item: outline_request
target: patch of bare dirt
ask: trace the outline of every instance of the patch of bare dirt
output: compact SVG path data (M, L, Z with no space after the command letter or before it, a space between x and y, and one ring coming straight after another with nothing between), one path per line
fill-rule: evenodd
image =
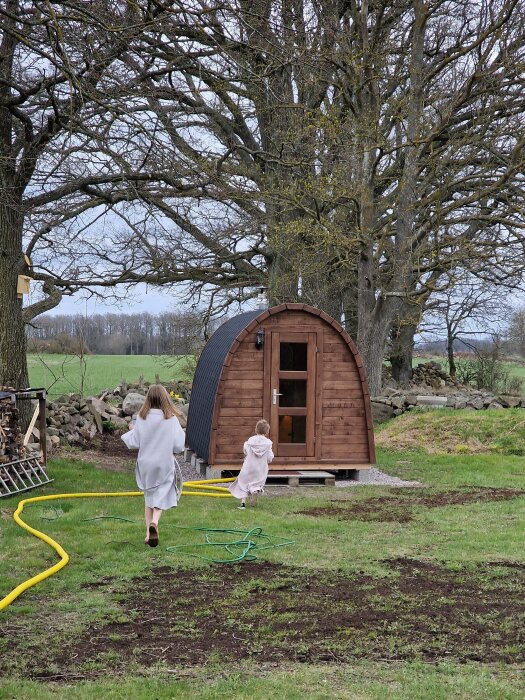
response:
M68 448L60 448L53 453L52 457L57 457L67 459L75 458L95 464L97 467L111 471L126 472L133 471L136 457L136 453L130 452L121 439L120 435L108 433L97 434L89 443L82 447Z
M80 447L72 449L60 449L52 455L67 459L76 458L93 464L98 468L111 471L134 473L137 452L128 450L118 434L105 433L97 435L85 448ZM183 460L183 455L176 455L182 474L183 480L192 480L201 478L196 469Z
M297 512L299 514L317 517L332 517L341 520L379 521L407 523L414 519L414 507L438 508L453 505L461 505L480 502L508 500L525 496L525 490L506 488L479 488L474 490L459 490L423 495L416 495L372 498L350 503L348 506L342 506L340 500L333 500L329 506L315 507Z
M347 662L353 659L441 661L448 660L512 663L525 662L525 565L508 562L497 562L451 570L439 564L398 557L383 563L392 570L389 577L377 578L363 572L350 573L296 568L266 562L179 571L160 566L147 575L123 584L116 579L99 581L97 586L119 601L120 614L97 622L60 640L60 651L38 648L25 634L26 676L45 679L59 667L64 677L87 678L155 665L180 668L204 665L212 659L225 663L251 658L255 663L296 661L312 663ZM15 634L6 648L5 667L21 642ZM0 630L0 638L9 632L9 621Z

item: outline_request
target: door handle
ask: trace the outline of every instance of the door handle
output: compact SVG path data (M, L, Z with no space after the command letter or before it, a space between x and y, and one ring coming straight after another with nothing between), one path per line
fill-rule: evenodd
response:
M272 388L272 404L277 404L277 396L281 396L283 394L276 391L278 390L274 388L273 390Z

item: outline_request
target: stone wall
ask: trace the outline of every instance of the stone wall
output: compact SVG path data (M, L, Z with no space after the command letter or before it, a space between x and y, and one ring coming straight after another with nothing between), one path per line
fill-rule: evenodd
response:
M47 402L46 420L47 424L47 443L50 450L62 444L77 445L86 445L98 434L105 432L123 433L127 431L133 415L139 411L150 384L142 382L132 384L124 383L112 391L105 391L97 396L83 399L79 394L65 394ZM185 381L165 385L172 395L180 423L185 429L188 406L187 400L191 386ZM33 440L39 441L39 432L36 427L33 431Z
M422 364L415 368L413 378L409 386L403 389L391 385L384 388L381 396L371 397L373 418L375 422L383 422L417 407L436 408L446 407L456 409L486 410L484 409L525 408L525 397L520 397L495 394L487 391L477 390L469 386L461 384L444 372L438 362L431 362Z

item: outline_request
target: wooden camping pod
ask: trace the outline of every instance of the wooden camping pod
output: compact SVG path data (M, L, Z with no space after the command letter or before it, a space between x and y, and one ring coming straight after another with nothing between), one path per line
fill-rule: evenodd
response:
M304 304L285 304L263 311L259 310L238 315L224 323L213 335L204 348L195 373L190 402L186 435L187 446L198 458L218 470L236 470L241 468L243 443L253 434L257 420L264 417L270 424L275 458L269 468L274 470L365 469L375 463L373 424L365 370L355 345L337 321L318 309Z

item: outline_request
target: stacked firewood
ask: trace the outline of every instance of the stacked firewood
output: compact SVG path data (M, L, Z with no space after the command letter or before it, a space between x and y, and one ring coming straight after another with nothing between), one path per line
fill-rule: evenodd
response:
M19 412L14 401L14 390L8 387L0 387L0 464L5 464L20 459L24 458L26 450L23 444L23 436L20 430L19 421Z

